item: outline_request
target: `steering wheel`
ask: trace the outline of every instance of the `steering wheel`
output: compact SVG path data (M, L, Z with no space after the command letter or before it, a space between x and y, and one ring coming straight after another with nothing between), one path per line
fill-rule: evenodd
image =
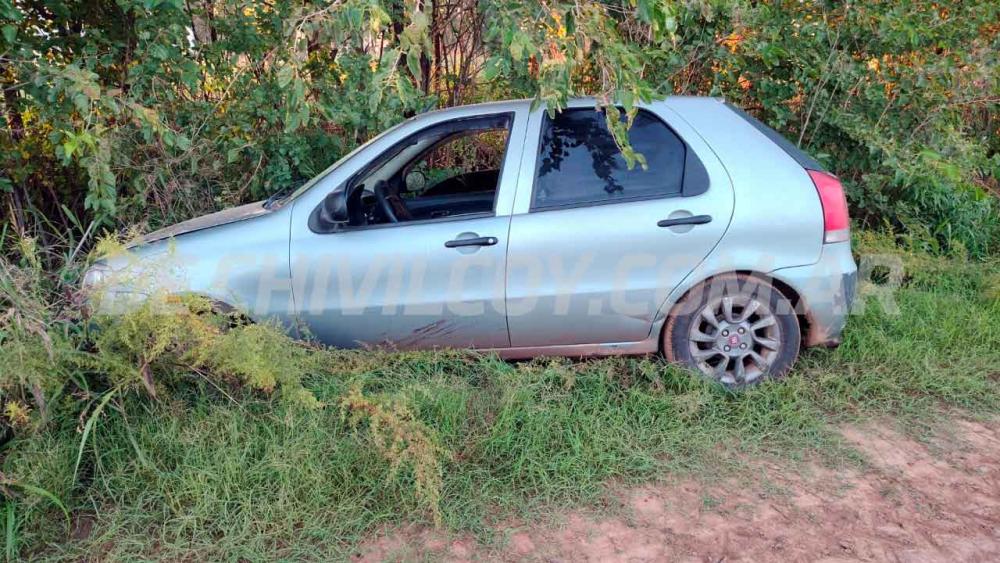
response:
M380 180L374 185L373 190L380 207L384 215L393 223L412 220L412 215L400 196L392 190L387 182Z

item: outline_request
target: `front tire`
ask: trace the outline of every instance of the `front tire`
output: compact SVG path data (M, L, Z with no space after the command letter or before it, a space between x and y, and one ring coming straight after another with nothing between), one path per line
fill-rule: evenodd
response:
M791 302L771 284L762 278L741 274L728 274L710 279L689 291L674 308L665 326L662 341L663 352L668 361L685 365L726 386L737 388L756 384L768 378L780 378L790 370L798 356L801 339L799 322Z

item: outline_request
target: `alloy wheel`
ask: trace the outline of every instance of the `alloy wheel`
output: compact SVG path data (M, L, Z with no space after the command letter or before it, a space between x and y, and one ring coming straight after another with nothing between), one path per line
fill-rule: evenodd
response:
M781 327L767 303L752 295L727 295L709 300L692 322L689 333L689 343L691 356L700 370L719 382L729 385L743 385L750 384L767 374L778 355L781 347Z

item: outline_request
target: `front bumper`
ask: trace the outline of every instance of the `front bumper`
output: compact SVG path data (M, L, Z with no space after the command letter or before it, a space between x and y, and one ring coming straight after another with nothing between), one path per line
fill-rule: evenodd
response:
M824 245L820 259L815 264L776 270L770 275L791 287L800 296L796 309L807 321L807 329L802 339L806 346L835 346L839 344L857 291L857 266L852 256L849 242Z

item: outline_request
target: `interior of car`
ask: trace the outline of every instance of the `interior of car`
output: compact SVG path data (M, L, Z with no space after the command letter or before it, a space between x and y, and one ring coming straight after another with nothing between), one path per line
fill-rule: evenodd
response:
M504 114L442 123L410 136L388 150L348 181L346 188L347 225L364 226L401 223L492 212L511 124L511 115Z

